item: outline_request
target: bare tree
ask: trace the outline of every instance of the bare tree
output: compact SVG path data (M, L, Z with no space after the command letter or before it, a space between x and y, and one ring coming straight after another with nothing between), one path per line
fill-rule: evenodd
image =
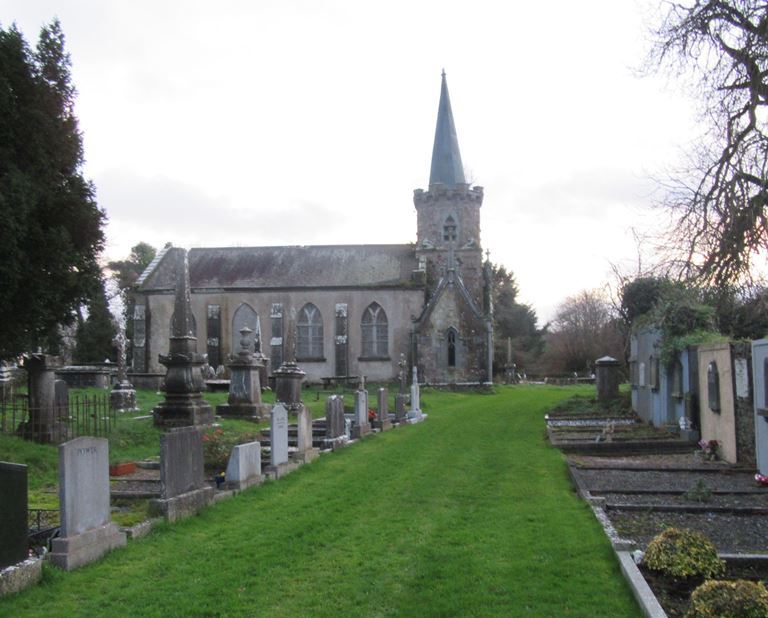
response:
M653 43L648 66L653 70L665 69L680 77L687 76L701 101L705 135L690 154L690 168L671 180L664 205L672 209L675 225L669 237L669 246L682 252L681 275L718 285L748 278L756 257L768 248L768 227L766 219L768 195L768 4L763 0L695 0L687 3L666 3L660 26L653 33Z
M601 291L589 290L568 298L558 306L556 314L551 324L551 330L546 337L546 346L543 363L548 371L560 372L583 371L589 369L596 359L607 354L619 359L623 357L623 341L618 321L609 302Z

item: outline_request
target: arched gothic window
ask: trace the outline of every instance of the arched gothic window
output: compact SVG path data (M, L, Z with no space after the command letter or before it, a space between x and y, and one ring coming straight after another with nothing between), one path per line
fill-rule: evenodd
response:
M302 359L318 359L323 358L323 327L322 316L318 308L313 303L307 303L300 311L297 322L297 356Z
M388 357L388 322L386 314L383 308L378 303L373 302L364 311L361 324L362 326L362 357Z
M454 328L449 328L446 336L447 354L447 363L448 367L456 367L456 340L457 332Z
M455 241L457 237L457 228L456 223L453 217L450 214L445 221L443 229L443 233L444 241Z

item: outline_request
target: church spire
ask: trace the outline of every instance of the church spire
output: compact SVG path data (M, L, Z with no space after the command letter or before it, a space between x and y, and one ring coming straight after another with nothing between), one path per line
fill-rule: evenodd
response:
M455 187L459 185L466 185L465 177L459 149L457 136L448 91L445 72L443 69L442 76L441 91L432 157L429 185L441 184L447 187Z

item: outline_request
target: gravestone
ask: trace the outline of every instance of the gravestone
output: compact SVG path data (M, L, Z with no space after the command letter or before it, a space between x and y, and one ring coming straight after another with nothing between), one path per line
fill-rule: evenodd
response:
M324 441L325 448L334 449L346 445L348 439L345 428L345 420L343 406L343 398L336 395L333 395L327 398L325 407L326 421L326 433Z
M69 416L69 387L66 381L60 379L56 379L54 385L54 403L57 418L65 418Z
M225 475L226 483L227 487L232 489L243 490L253 485L261 484L263 478L261 472L261 447L258 441L247 443L234 446L230 456Z
M388 390L385 388L380 388L377 392L377 418L374 425L379 429L383 431L390 429L392 425L389 418L388 405Z
M297 418L297 448L293 455L293 460L299 463L308 463L314 459L319 455L319 449L313 448L313 423L310 410L303 404L296 410Z
M407 415L408 422L413 423L423 421L424 417L420 407L420 390L418 380L417 366L413 366L413 375L411 387L411 395L410 408Z
M52 540L49 558L54 565L67 570L75 569L98 559L113 549L126 544L126 536L110 519L109 448L108 440L103 438L80 437L59 445L59 494L61 514L61 536Z
M371 433L371 427L368 415L369 411L368 400L368 392L363 389L355 392L355 403L354 424L352 428L352 439L358 439Z
M768 339L752 341L752 361L754 394L753 398L754 412L756 457L757 469L761 475L768 476Z
M395 423L401 423L406 420L408 396L404 393L397 393L395 397Z
M8 462L0 462L0 510L0 570L26 560L28 556L28 532L27 513L28 495L27 466Z
M241 418L260 420L272 408L262 403L261 391L260 364L250 350L252 340L250 327L242 327L240 331L240 349L237 355L231 359L227 366L230 371L230 379L228 403L217 406L216 413L222 417Z
M270 442L271 440L269 475L274 478L278 478L288 471L288 411L282 404L278 404L272 409L270 423Z
M161 499L150 500L150 512L154 515L160 515L172 522L195 514L213 500L214 490L205 483L202 435L198 429L192 426L174 429L160 437Z
M609 356L598 358L595 363L596 367L596 379L597 401L609 401L619 397L619 384L620 380L619 369L619 361Z

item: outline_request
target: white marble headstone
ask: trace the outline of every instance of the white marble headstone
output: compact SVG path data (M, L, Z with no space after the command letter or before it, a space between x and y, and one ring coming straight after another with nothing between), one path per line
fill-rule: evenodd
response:
M61 532L63 537L75 536L93 528L102 526L110 522L110 500L108 440L103 438L80 437L59 445L59 489L61 512Z
M270 465L275 466L288 462L288 413L285 407L281 403L274 406L271 415L271 435L271 452Z

